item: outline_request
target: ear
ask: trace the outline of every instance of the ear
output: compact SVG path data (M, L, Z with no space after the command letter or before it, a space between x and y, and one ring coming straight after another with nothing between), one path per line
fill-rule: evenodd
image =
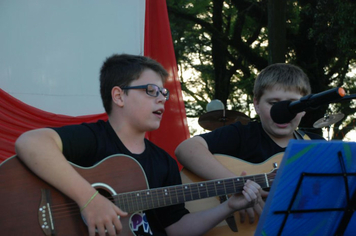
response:
M111 93L113 103L119 106L119 107L123 107L124 105L124 100L123 98L124 92L120 87L116 86L112 88Z
M258 115L260 112L259 106L259 102L255 97L253 100L255 110Z

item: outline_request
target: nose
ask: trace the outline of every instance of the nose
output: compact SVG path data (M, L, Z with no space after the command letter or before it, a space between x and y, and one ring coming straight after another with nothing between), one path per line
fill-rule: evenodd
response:
M166 101L166 97L164 96L163 95L160 91L159 94L157 98L157 101L163 103L163 105Z

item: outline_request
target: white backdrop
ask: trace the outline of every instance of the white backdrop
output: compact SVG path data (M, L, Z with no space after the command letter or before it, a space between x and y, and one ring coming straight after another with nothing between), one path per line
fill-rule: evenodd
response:
M115 53L126 53L143 55L145 8L145 0L107 0L103 1L93 0L56 0L1 0L0 5L0 87L14 97L30 105L49 112L74 116L100 113L104 112L99 93L99 74L100 68L105 58Z

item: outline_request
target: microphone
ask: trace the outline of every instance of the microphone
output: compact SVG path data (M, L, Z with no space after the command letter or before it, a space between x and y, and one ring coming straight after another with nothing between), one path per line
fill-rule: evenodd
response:
M342 87L339 87L324 91L317 94L310 94L303 97L297 101L288 101L288 100L275 103L271 108L270 113L272 119L275 123L280 124L288 123L289 122L296 117L297 114L303 111L305 111L318 108L320 105L327 104L337 101L341 98L345 96L345 91Z

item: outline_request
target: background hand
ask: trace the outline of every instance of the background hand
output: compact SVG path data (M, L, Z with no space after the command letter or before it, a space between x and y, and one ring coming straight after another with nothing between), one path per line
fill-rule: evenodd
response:
M256 182L256 185L258 185L259 196L258 203L253 207L245 209L239 211L240 218L240 222L243 223L245 222L246 218L247 215L248 217L250 225L251 223L252 225L255 221L256 217L255 211L259 215L261 215L263 209L265 204L264 200L261 198L265 198L268 196L268 192L264 191ZM247 173L244 170L241 174L241 176L246 176Z

